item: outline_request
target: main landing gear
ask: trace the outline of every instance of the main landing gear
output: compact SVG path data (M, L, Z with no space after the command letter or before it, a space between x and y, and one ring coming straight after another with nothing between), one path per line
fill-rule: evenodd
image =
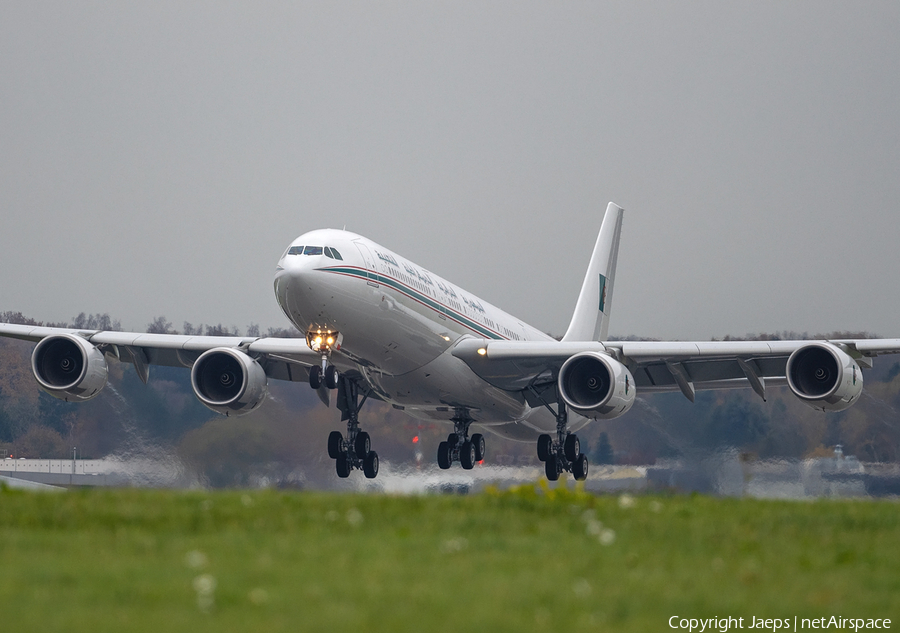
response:
M454 432L449 435L447 441L440 442L437 455L438 466L442 469L449 469L454 461L458 460L464 469L472 469L476 463L482 460L485 454L485 441L483 435L479 433L473 434L470 439L468 433L472 419L466 416L453 417L454 427Z
M329 457L335 460L336 471L339 477L347 478L354 469L363 471L366 477L371 479L376 477L379 469L379 461L377 453L371 449L370 435L359 428L358 414L368 396L368 392L363 393L361 401L359 383L343 376L338 377L338 407L342 414L342 421L347 420L347 434L346 439L340 431L333 431L329 434L327 447Z
M589 466L587 456L580 451L580 442L577 436L567 431L567 411L566 404L561 398L557 398L557 405L555 411L545 399L532 388L532 392L556 418L557 422L556 440L549 434L540 435L537 442L537 451L538 457L545 465L545 473L549 481L556 481L562 472L571 472L574 478L579 481L584 481L587 477Z

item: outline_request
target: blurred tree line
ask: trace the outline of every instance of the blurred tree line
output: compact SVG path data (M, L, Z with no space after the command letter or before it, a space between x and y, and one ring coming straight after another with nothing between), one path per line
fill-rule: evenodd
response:
M305 384L270 381L268 402L247 416L225 418L205 408L192 393L188 369L151 366L149 385L143 385L130 364L109 362L109 385L95 399L79 404L62 402L39 390L30 369L32 343L0 338L0 447L6 456L38 458L69 458L75 445L80 458L165 454L176 454L212 486L245 486L264 477L270 482L286 481L300 469L307 479L333 478L333 462L324 453L328 431L346 428L333 404L327 409ZM845 412L825 414L810 409L784 388L769 388L765 403L751 390L699 392L693 405L679 393L640 395L630 413L618 419L590 424L578 433L593 464L651 464L662 458L697 455L729 446L761 458L804 458L841 443L845 453L866 461L898 461L900 454L900 363L888 356L875 360L875 368L865 372L865 388L860 402ZM369 400L361 417L382 460L410 465L434 463L438 443L449 433L449 425L419 422L385 404ZM2 322L96 330L122 328L108 315L80 314L69 323L39 323L16 312L0 313ZM146 328L148 332L232 336L242 334L237 326L183 324L179 332L165 317L156 317ZM536 463L533 444L508 441L488 435L488 462L500 454L519 463ZM250 324L246 336L302 337L296 330L270 328L262 335L258 325ZM794 333L748 337L760 340L825 337ZM859 333L830 333L827 338L864 338Z

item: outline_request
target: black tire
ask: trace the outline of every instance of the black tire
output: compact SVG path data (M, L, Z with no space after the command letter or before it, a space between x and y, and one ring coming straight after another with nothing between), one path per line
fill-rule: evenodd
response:
M335 463L336 465L336 470L338 477L343 478L349 477L351 470L350 462L347 454L342 452L338 456Z
M451 450L447 441L441 441L438 448L437 460L440 469L449 469L451 465Z
M484 459L486 447L484 438L482 434L473 434L471 438L471 442L475 448L475 458L476 462L480 462Z
M447 442L452 450L458 446L459 442L459 436L455 433L451 433L448 437Z
M564 444L564 452L566 459L570 462L577 460L580 453L580 442L576 434L570 434L566 436Z
M373 479L376 477L379 469L379 461L377 453L374 451L370 451L366 456L363 463L363 470L366 478Z
M476 450L471 441L467 441L462 444L459 457L463 469L469 470L473 468L476 460Z
M543 434L539 436L537 443L537 454L540 461L545 462L548 460L551 455L552 447L552 439L550 435L546 434Z
M371 448L371 443L369 433L362 431L357 434L354 444L354 448L357 458L361 459L365 459Z
M586 455L581 453L574 462L572 471L574 479L578 481L583 481L587 478L589 466L588 460Z
M325 370L324 374L324 378L325 384L328 389L334 389L338 388L339 374L337 370L333 365L329 365Z
M551 454L545 461L545 472L546 476L549 481L556 481L559 477L559 473L557 469L557 457Z
M332 431L328 437L328 456L333 459L337 459L343 450L343 437L340 431Z
M321 386L322 382L322 368L318 366L314 366L309 369L309 383L312 389L316 390Z

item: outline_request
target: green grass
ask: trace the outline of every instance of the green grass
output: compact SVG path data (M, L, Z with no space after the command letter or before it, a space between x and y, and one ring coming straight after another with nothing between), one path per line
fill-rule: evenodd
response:
M593 496L576 490L528 488L470 496L403 497L295 492L182 492L139 490L74 490L60 495L0 491L0 622L7 631L292 631L371 630L412 631L665 631L671 616L702 618L727 616L768 618L837 616L900 619L900 506L892 502L856 501L785 502L710 498L701 496L640 496L625 504L616 496Z

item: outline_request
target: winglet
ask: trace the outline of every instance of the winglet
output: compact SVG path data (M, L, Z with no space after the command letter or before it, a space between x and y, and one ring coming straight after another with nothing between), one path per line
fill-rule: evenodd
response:
M620 235L624 210L610 201L607 208L571 322L562 341L604 341L607 337Z

